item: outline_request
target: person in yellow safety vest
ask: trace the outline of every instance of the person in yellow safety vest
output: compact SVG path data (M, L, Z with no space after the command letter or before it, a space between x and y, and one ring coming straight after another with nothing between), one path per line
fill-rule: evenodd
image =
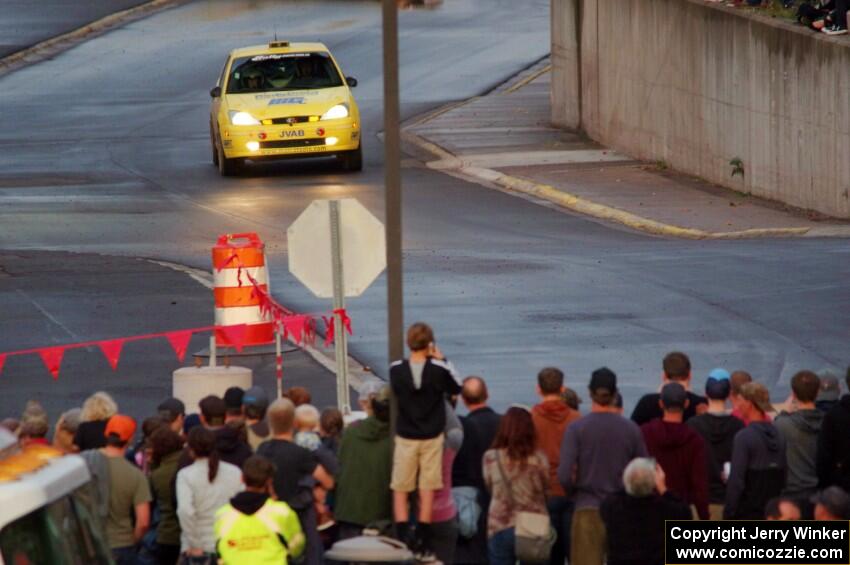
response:
M297 557L304 551L306 540L296 513L284 502L272 499L273 488L274 466L266 457L252 456L243 464L243 479L246 489L232 498L230 502L216 512L215 532L220 565L239 565L286 564L290 556Z

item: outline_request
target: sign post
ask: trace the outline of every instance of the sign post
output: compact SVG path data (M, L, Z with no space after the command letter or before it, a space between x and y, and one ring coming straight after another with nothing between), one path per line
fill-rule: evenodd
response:
M314 200L287 230L290 272L319 298L333 298L334 318L334 337L337 377L338 408L345 414L350 413L350 397L348 381L347 338L343 315L346 297L355 297L362 294L386 266L386 243L383 224L354 198L334 200Z
M345 414L350 413L349 388L348 383L347 338L341 315L339 311L345 308L344 275L342 251L342 236L340 226L339 200L331 200L329 203L332 264L334 321L336 331L334 344L337 369L337 396L341 411Z

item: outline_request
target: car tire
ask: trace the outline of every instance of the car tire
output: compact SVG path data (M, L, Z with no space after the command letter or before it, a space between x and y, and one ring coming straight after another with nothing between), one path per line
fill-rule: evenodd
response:
M232 176L236 175L241 171L244 160L236 158L232 159L225 156L220 142L216 147L217 157L217 166L221 176Z
M339 156L342 166L345 171L354 172L362 171L363 165L362 143L356 150L343 152Z
M217 146L215 139L216 139L212 123L210 123L210 138L212 158L212 162L214 166L218 167L219 161L218 151Z

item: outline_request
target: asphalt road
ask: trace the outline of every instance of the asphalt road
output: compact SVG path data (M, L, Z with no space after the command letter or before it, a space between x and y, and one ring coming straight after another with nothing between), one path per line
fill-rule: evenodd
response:
M0 251L0 335L4 335L2 351L9 351L10 338L23 347L40 347L57 343L71 343L142 335L174 330L205 327L213 325L213 316L209 309L209 293L202 285L178 270L150 261L136 258L44 251L19 251L12 253ZM81 404L94 390L108 390L118 401L120 410L141 420L156 413L156 406L171 393L171 373L181 365L165 337L125 342L116 370L111 368L97 346L66 350L58 377L54 381L37 354L8 356L3 367L0 418L18 416L29 399L39 399L53 421L64 411ZM313 390L313 400L319 408L336 404L334 377L305 352L286 346L284 353L284 387L307 386ZM276 388L274 356L254 356L250 358L231 358L232 363L252 368L254 383L272 393ZM195 333L189 345L184 364L192 363L192 354L208 346L210 333Z
M39 42L71 31L113 13L142 4L147 0L4 0L0 0L0 57L22 50Z
M380 217L383 213L382 145L375 135L382 129L380 11L376 3L220 0L194 3L156 15L87 42L56 58L0 78L0 106L5 110L0 135L0 248L67 250L163 259L209 269L209 249L221 232L257 231L269 243L273 294L293 309L311 312L328 310L329 304L315 298L287 273L285 229L314 198L356 197ZM632 233L417 167L410 161L404 172L404 225L406 320L424 319L435 325L439 345L464 373L479 373L491 381L496 405L534 401L534 374L546 364L564 367L569 383L584 392L590 370L605 364L619 372L627 405L658 384L661 357L673 348L688 351L694 362L697 387L712 367L747 368L779 397L787 393L789 377L799 368L846 367L850 337L850 246L843 240L798 240L709 242L669 241ZM360 80L355 92L363 114L366 167L362 174L343 174L324 161L264 165L237 179L220 179L211 163L207 129L209 92L229 48L268 40L276 33L281 38L324 41L334 52L346 73ZM447 0L438 10L400 13L403 115L408 118L441 104L482 93L548 53L549 10L546 1ZM363 296L348 303L356 330L350 352L386 375L385 289L383 276ZM50 342L50 334L2 332L0 351ZM62 307L71 312L81 307L69 301Z

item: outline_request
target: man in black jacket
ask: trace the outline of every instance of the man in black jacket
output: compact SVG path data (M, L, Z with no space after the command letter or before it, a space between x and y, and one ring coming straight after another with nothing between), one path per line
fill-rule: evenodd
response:
M489 503L489 495L484 482L482 460L484 453L488 450L494 439L500 422L501 416L487 405L488 392L485 380L476 376L471 376L464 379L461 395L464 404L469 412L467 416L460 418L462 424L464 437L463 443L457 454L453 465L452 480L453 487L471 487L476 489L478 504L481 510L476 534L470 539L459 536L454 560L456 564L488 563L486 525Z
M691 364L688 356L680 352L672 352L665 356L663 363L662 386L671 382L676 382L682 385L687 392L688 403L684 413L684 421L687 422L690 418L707 410L707 402L706 398L690 392L691 370ZM635 407L632 414L631 419L640 426L654 419L663 417L663 413L659 402L660 398L660 393L651 393L643 396Z
M431 518L435 491L443 487L441 466L446 418L445 408L447 397L461 392L454 370L436 346L432 329L422 322L411 325L407 333L407 344L411 352L409 359L394 362L390 369L390 384L398 406L391 486L393 493L394 517L400 538L410 542L419 560L428 561L433 555L429 541ZM409 531L408 496L417 489L419 495L418 528Z
M850 436L847 432L850 428L850 394L841 397L840 401L824 417L818 439L817 459L816 464L818 479L818 489L824 489L833 485L838 486L846 491L850 491ZM847 369L846 381L850 389L850 368Z
M718 368L711 371L706 381L705 392L709 402L708 412L689 419L688 425L702 436L708 452L706 458L709 483L709 509L712 521L722 519L726 490L726 479L724 469L727 463L731 461L734 436L745 427L742 421L727 413L727 403L731 390L730 374L724 369Z
M690 507L667 491L664 471L650 458L636 458L630 462L623 472L623 482L625 490L610 495L601 503L600 514L607 532L607 565L663 565L665 561L664 549L665 531L665 520L688 520L692 517Z

